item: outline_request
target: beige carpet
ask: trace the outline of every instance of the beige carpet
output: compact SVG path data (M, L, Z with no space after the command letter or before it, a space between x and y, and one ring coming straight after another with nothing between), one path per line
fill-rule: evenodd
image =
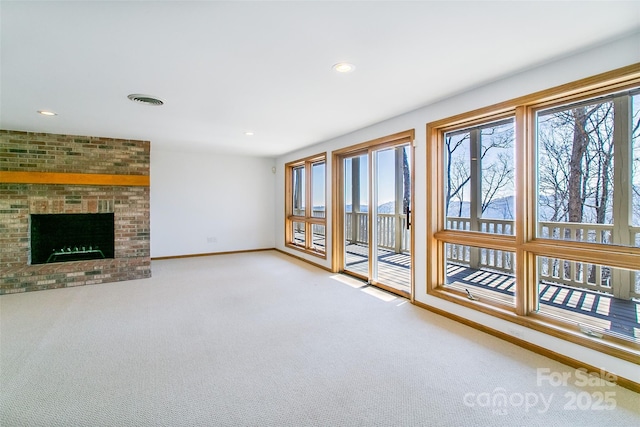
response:
M0 301L0 424L4 426L477 426L481 425L584 426L640 426L640 395L616 386L581 387L582 376L573 369L441 317L371 288L354 288L325 272L273 251L263 252L153 262L152 279L1 296ZM571 376L564 384L554 384L552 380L564 374Z

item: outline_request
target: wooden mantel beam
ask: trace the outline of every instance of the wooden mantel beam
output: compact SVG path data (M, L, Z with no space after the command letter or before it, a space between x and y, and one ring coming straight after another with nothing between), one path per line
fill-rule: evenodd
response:
M76 173L35 172L0 171L0 183L40 184L77 185L112 186L131 186L150 187L150 177L147 175L127 175Z

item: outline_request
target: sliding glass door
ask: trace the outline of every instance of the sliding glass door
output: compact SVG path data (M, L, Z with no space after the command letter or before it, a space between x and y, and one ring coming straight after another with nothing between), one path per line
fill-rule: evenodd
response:
M412 283L412 264L410 215L412 203L411 179L413 161L411 144L404 141L396 144L382 144L369 147L340 156L342 198L341 203L343 234L341 252L342 271L366 280L371 284L405 296L411 295Z

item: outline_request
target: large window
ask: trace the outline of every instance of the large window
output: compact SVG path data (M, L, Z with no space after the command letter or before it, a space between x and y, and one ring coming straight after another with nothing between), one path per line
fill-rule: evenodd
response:
M429 193L427 257L429 266L427 290L430 294L550 333L632 361L637 361L640 344L640 171L640 65L626 68L427 125L428 187L437 189Z
M632 111L632 142L633 150L632 154L633 162L632 169L633 211L634 213L632 223L635 233L635 246L640 248L640 215L636 214L640 211L640 94L636 94L631 97Z
M631 228L640 216L640 206L634 203L633 193L639 190L637 173L629 160L637 149L633 147L630 129L629 115L633 108L632 103L635 97L623 92L611 96L537 111L536 119L538 203L537 207L538 219L537 235L544 238L591 242L629 246L637 246L634 236L636 232Z
M444 179L445 189L445 210L447 214L446 228L501 234L513 234L514 206L515 187L514 182L514 118L507 119L474 127L444 133L445 175Z
M488 235L495 234L514 235L514 198L515 194L514 175L514 117L509 117L497 121L443 132L444 174L444 211L446 215L444 226L446 230L468 231ZM515 260L512 252L463 244L446 244L446 287L463 291L471 300L481 294L495 303L513 306L515 286L509 286L508 291L502 286L509 281L512 285ZM500 283L490 278L501 278Z
M317 256L326 257L325 245L326 227L326 154L322 154L286 164L286 198L285 245Z

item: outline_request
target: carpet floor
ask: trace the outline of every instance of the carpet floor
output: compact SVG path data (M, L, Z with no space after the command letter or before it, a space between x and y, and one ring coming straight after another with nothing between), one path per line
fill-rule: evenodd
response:
M0 424L4 426L578 426L640 426L640 399L639 395L417 307L403 299L322 270L274 251L155 261L150 279L0 296Z

